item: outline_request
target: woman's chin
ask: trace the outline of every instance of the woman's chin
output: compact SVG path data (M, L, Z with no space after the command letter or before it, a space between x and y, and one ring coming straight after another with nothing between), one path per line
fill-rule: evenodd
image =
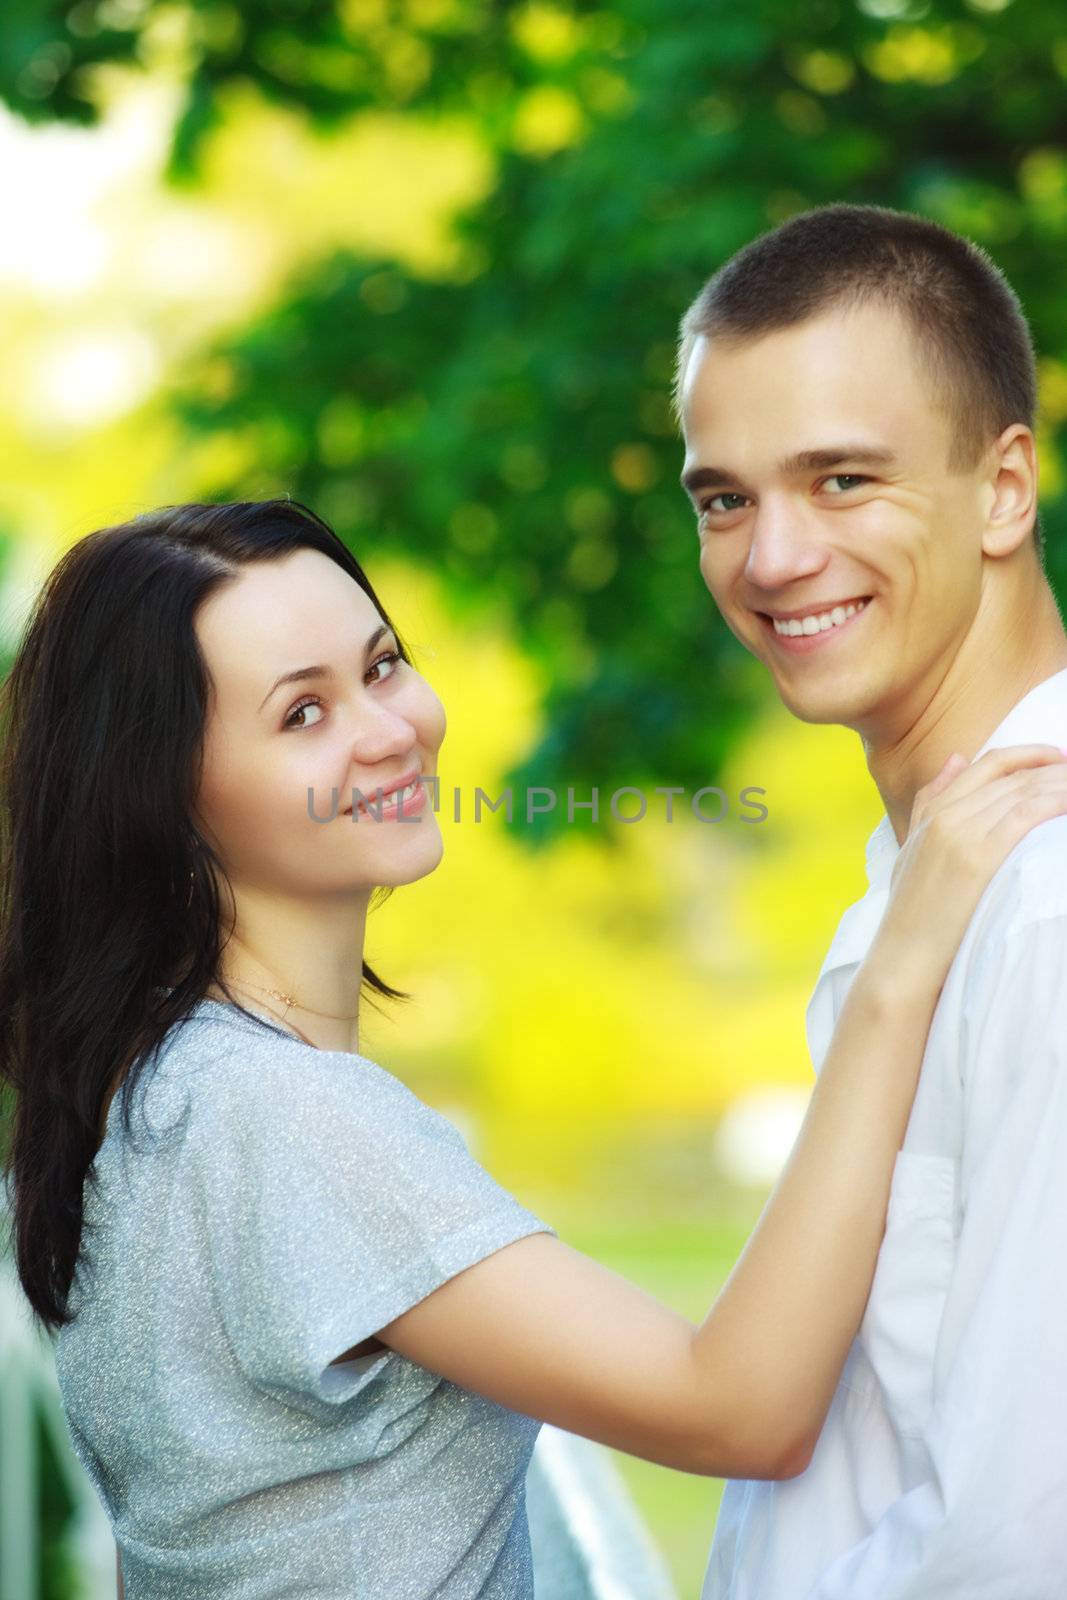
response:
M418 849L399 853L395 862L382 861L376 873L375 882L382 887L398 887L418 881L432 873L439 864L444 854L444 838L438 833L433 841Z

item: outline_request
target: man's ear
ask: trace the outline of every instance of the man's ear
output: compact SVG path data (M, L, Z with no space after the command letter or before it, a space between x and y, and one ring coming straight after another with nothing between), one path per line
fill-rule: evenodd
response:
M983 553L994 558L1001 558L1013 554L1031 534L1037 515L1038 468L1036 447L1032 431L1023 424L1011 424L1000 436L990 451L989 477L983 485L983 493L988 507L982 542Z

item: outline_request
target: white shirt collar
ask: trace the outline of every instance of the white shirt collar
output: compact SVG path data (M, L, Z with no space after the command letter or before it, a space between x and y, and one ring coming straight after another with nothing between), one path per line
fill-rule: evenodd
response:
M1067 667L1047 678L1027 692L1010 710L972 759L972 764L988 751L1018 744L1055 743L1067 747ZM872 889L887 885L900 848L887 813L868 838L865 853L868 882Z
M884 815L870 836L865 849L868 892L844 911L819 973L818 981L831 971L862 961L880 922L888 897L892 870L900 850L888 814ZM1023 743L1055 743L1067 749L1067 667L1030 689L1012 708L987 739L973 760L990 749Z

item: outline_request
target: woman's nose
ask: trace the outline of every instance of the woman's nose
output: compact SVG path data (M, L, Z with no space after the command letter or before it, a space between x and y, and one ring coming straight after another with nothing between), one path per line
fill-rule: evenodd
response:
M406 755L417 742L416 730L411 720L396 710L384 707L376 707L373 712L361 718L353 739L353 755L359 764L368 766L394 755Z

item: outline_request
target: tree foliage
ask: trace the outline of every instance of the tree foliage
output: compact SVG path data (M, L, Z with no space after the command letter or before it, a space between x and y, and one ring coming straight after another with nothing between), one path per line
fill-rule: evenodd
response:
M92 115L92 68L114 61L150 63L166 28L181 35L189 86L171 163L175 179L195 182L198 155L234 84L245 83L327 127L368 108L474 119L497 164L493 192L459 220L459 247L447 273L421 278L392 261L331 257L290 285L284 301L187 374L174 399L190 429L233 431L249 441L258 470L216 487L223 497L286 489L325 513L373 572L376 551L399 551L431 564L470 615L490 605L546 669L546 735L510 781L573 786L713 782L731 742L766 692L766 678L724 627L699 577L693 519L677 483L682 453L668 402L678 318L706 277L742 243L797 210L838 199L886 204L932 216L987 247L1021 296L1043 356L1044 447L1055 491L1060 427L1067 410L1061 255L1067 224L1067 30L1046 7L996 0L808 0L612 0L610 6L493 3L489 0L260 0L161 7L123 0L40 6L24 0L8 12L0 52L0 91L23 116L86 119ZM1061 595L1067 578L1062 500L1044 501L1049 573Z

